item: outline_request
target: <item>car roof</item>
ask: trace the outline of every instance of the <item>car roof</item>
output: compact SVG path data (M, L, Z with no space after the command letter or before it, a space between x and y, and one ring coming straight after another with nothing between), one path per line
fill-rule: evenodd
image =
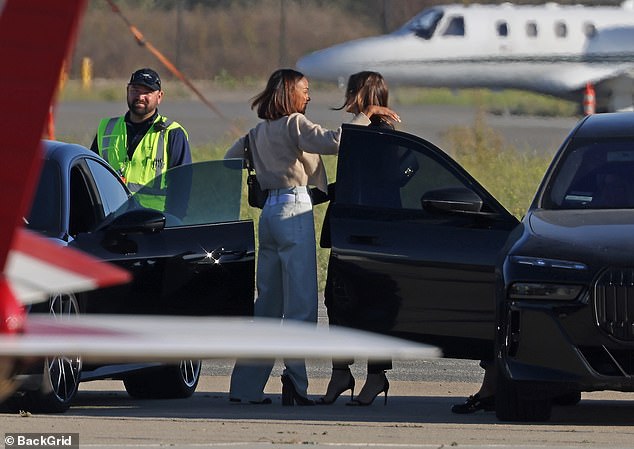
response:
M88 156L97 156L96 154L85 147L74 143L68 143L55 140L42 140L42 146L44 149L44 157L47 159L55 159L61 162L65 161L67 162L82 154Z
M577 128L574 134L573 138L592 138L597 139L619 137L634 137L634 112L619 112L617 113L601 113L591 115L585 118Z

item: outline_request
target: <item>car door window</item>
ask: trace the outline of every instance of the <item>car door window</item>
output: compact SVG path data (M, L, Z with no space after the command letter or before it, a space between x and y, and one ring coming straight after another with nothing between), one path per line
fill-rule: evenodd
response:
M98 203L98 199L95 195L95 187L91 177L85 166L81 161L73 165L70 169L70 186L69 191L70 195L69 214L69 235L75 237L81 233L89 232L104 218L103 210Z
M104 217L106 217L118 209L128 201L129 196L128 192L116 175L110 170L95 160L88 159L87 164L93 177L103 210Z
M54 161L46 159L44 163L29 215L26 219L26 226L30 229L51 237L59 237L62 233L62 185L60 168Z
M425 194L434 190L467 187L460 176L445 162L438 158L438 150L434 151L415 142L385 133L359 133L354 136L354 144L350 145L352 151L345 151L340 154L337 185L337 202L371 207L422 212L422 199Z
M187 225L197 225L235 221L240 219L240 209L241 205L243 165L242 159L229 159L200 162L189 165L183 165L172 168L165 173L167 184L166 207L165 214L167 218L166 228ZM134 194L148 196L155 195L154 180Z

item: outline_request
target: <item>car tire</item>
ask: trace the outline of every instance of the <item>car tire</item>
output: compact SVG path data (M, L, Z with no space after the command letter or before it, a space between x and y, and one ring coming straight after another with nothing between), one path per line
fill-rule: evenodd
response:
M80 356L60 356L45 359L43 366L42 379L39 388L35 390L18 391L9 401L9 407L14 409L44 413L61 413L68 410L77 393L81 374L82 362ZM74 294L58 294L51 297L47 303L34 307L33 312L46 312L58 319L62 320L70 316L74 316L80 313L79 301Z
M496 410L496 417L501 421L511 421L530 422L549 421L552 407L551 399L546 396L542 397L538 394L531 395L531 399L527 399L522 393L515 382L507 378L503 370L498 367L497 379L496 402L495 406Z
M198 384L201 372L202 362L199 360L183 360L177 365L169 365L145 370L129 375L124 378L124 386L129 395L136 398L145 399L166 399L187 398L193 395Z

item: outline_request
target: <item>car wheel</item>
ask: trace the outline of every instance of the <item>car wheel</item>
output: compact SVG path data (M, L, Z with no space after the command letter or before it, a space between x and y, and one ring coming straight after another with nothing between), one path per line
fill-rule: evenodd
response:
M516 383L506 377L504 372L499 368L495 368L498 369L497 378L496 403L495 405L497 418L502 421L521 421L525 422L540 421L549 421L552 406L550 398L532 394L530 399L523 395Z
M573 406L577 404L581 401L581 392L577 391L573 391L554 397L553 400L553 404L561 406Z
M70 406L77 393L80 380L82 362L80 356L59 356L48 358L44 361L41 385L37 390L18 392L11 402L14 408L21 410L35 411L45 413L60 413L66 411ZM58 294L51 297L48 303L48 310L33 308L38 312L47 312L54 317L61 320L79 314L79 304L75 294Z
M150 399L157 399L186 398L191 396L195 391L200 377L202 362L199 360L183 360L177 365L169 365L142 371L129 375L124 378L124 385L129 395L137 398Z

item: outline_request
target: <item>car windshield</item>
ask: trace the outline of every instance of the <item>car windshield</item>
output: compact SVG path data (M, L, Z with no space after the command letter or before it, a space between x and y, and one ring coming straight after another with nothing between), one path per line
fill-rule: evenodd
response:
M634 207L634 146L630 140L611 139L609 140L572 142L559 162L551 180L544 190L545 194L541 206L548 209L618 209Z
M242 159L237 159L200 162L189 165L179 166L166 171L164 175L152 181L133 195L131 201L137 202L146 207L153 208L165 213L167 218L166 227L185 225L196 225L239 220L242 188ZM162 195L156 187L166 185L167 196ZM130 204L125 204L119 211L124 211L130 209Z

